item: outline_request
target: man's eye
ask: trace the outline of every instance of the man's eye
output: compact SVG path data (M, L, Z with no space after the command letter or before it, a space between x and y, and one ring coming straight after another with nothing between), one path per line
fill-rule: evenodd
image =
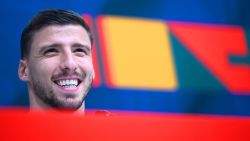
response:
M75 52L78 56L82 56L87 55L87 53L84 49L80 48L78 48L74 50L74 54Z
M58 50L51 48L53 49L49 49L44 52L44 55L49 56L54 55L58 53Z

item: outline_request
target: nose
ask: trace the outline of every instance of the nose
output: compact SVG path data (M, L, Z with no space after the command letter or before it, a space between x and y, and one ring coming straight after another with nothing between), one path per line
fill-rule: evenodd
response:
M64 71L75 71L77 67L74 57L74 54L70 51L66 51L62 54L61 59L60 68Z

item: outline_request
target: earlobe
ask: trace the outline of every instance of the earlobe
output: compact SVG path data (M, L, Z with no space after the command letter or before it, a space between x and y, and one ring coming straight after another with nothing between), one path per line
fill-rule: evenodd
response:
M95 71L93 71L93 80L95 77Z
M24 81L29 81L29 73L28 69L27 62L26 60L20 60L18 70L18 74L20 79Z

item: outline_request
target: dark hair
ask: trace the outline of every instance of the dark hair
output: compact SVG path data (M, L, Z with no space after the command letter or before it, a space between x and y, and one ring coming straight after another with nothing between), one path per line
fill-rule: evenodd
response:
M27 24L22 33L21 38L21 59L27 58L28 59L29 58L29 54L31 47L32 39L34 35L34 33L43 28L52 25L70 25L68 24L78 25L82 26L87 32L91 42L92 45L93 43L93 38L89 27L80 15L72 11L70 11L59 9L47 9L49 10L45 10L41 11L31 19L31 21Z

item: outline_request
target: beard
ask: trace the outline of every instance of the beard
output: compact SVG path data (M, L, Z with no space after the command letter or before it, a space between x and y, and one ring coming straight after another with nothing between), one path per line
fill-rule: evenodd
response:
M82 105L86 96L90 89L93 81L93 77L90 75L88 76L84 75L86 76L84 80L82 81L80 85L84 85L83 87L83 91L80 95L74 96L76 95L67 95L61 96L56 94L52 87L52 84L47 84L40 80L34 77L31 77L33 90L34 90L34 95L39 98L42 102L49 106L59 110L60 109L72 110L76 110L80 108ZM65 74L60 74L56 76L62 76L69 75L64 73ZM30 74L32 75L30 76L36 76L34 75Z

